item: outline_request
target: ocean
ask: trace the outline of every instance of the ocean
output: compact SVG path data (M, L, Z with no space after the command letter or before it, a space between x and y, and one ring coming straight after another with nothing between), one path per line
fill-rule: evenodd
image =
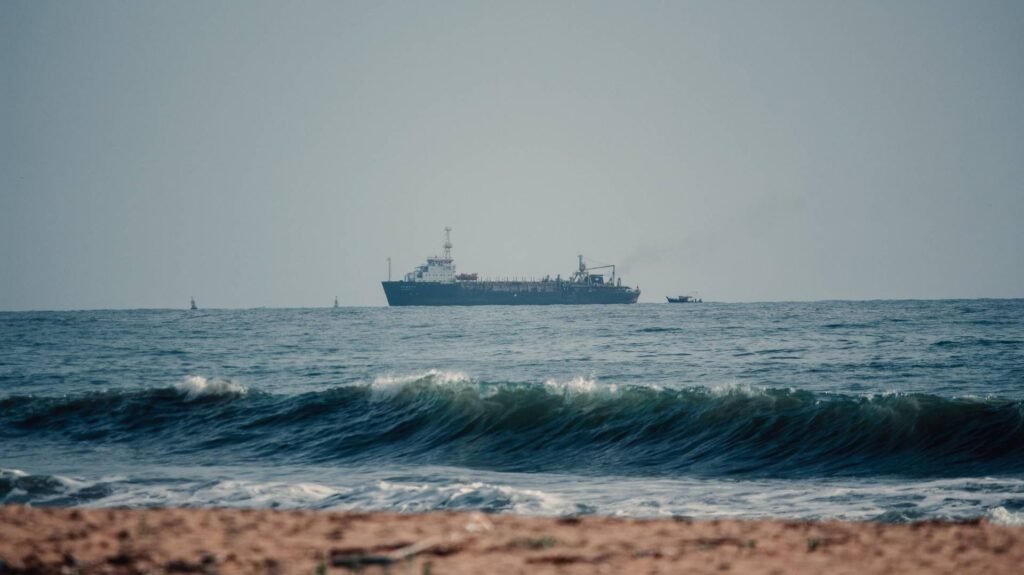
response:
M227 506L399 511L466 510L536 514L877 520L890 522L981 517L1018 525L1024 517L1024 300L952 300L726 304L652 304L595 306L0 312L0 502L49 506Z

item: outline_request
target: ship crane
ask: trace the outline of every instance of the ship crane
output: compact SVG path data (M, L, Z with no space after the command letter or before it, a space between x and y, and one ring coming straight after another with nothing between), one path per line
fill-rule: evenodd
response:
M573 276L573 281L584 282L588 281L591 271L611 268L612 271L610 281L614 285L616 277L615 270L615 265L603 265L588 267L584 264L584 259L583 255L578 255L579 263L578 271Z

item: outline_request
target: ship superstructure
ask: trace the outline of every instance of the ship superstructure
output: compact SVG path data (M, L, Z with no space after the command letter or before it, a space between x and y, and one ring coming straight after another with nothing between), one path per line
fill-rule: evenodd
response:
M546 276L539 280L480 280L477 273L457 273L451 254L450 228L446 228L442 255L429 257L426 262L405 275L403 280L382 282L389 305L396 306L421 305L435 306L456 305L532 305L636 303L640 293L640 289L622 285L621 278L616 277L614 265L587 267L582 255L578 256L578 268L568 279ZM603 273L592 273L602 269L611 269L611 274L607 279Z
M421 265L405 275L405 282L419 282L450 283L456 281L455 266L451 254L452 245L450 239L451 228L445 227L445 240L443 244L443 251L441 256L428 257L426 264Z

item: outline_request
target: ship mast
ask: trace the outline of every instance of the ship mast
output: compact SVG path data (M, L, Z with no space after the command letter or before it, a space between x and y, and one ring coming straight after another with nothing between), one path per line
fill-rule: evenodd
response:
M443 259L451 261L451 252L452 244L450 240L451 227L445 227L445 240L443 244Z
M611 283L614 284L616 277L615 273L616 265L601 265L589 267L584 263L584 255L578 255L579 263L578 271L575 272L572 276L572 281L579 282L591 282L591 276L589 272L596 270L609 268L612 270L611 277Z

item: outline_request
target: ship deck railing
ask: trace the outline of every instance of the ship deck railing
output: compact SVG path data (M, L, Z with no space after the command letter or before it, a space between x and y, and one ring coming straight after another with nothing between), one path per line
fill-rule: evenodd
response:
M456 283L470 284L490 284L494 287L512 286L525 284L568 285L579 285L580 282L575 282L568 278L548 277L538 279L532 278L504 277L506 278L479 278L475 280L456 280ZM606 282L601 284L591 284L609 287L621 287L611 282Z
M529 277L531 278L509 277L500 278L482 277L478 277L477 279L467 280L458 280L456 281L467 283L482 283L486 282L495 283L556 283L560 281L567 282L567 280L549 277L539 278Z

